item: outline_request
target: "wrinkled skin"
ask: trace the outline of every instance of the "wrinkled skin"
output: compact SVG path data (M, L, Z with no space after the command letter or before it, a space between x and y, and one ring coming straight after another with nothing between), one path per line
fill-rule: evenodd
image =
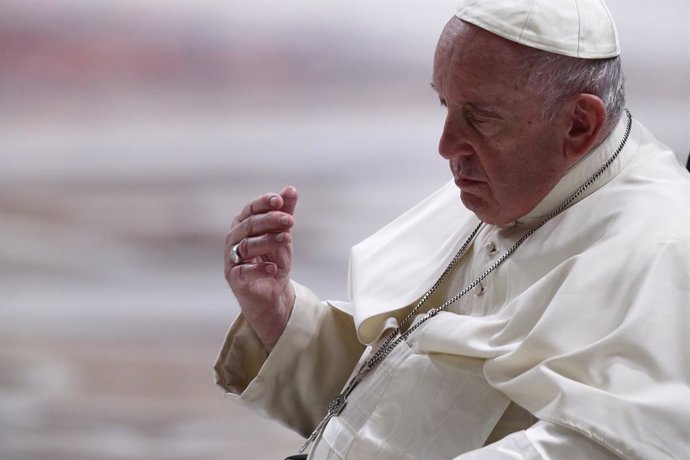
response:
M439 153L449 161L451 171L460 190L462 202L483 221L492 224L507 224L528 213L555 186L572 162L563 149L567 128L560 120L556 123L546 123L541 117L545 99L536 88L528 87L522 76L523 47L454 18L448 23L441 36L435 54L432 85L438 93L442 104L447 108L447 116L439 144Z
M292 259L292 237L291 230L294 224L294 213L298 197L297 190L293 187L287 187L280 193L267 193L251 201L234 219L225 243L225 277L238 300L244 316L267 350L271 350L284 330L296 296L289 277ZM235 266L230 262L230 251L235 244L239 244L239 253L246 262Z

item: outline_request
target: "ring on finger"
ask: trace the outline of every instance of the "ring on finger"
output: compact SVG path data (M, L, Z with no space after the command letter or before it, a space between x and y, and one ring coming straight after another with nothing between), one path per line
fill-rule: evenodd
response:
M229 257L232 264L233 265L238 265L242 264L246 262L241 256L239 253L239 247L240 243L236 243L238 244L233 245L230 251Z

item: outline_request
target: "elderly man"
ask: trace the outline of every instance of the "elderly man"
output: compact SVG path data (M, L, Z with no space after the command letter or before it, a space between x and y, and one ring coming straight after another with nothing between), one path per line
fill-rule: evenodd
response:
M226 277L242 308L216 363L217 383L248 405L306 435L313 459L681 459L690 453L689 269L690 179L675 157L625 110L618 38L608 11L602 1L465 0L442 32L435 54L432 84L448 113L438 149L448 161L454 180L351 251L350 302L324 302L290 278L291 237L297 193L292 187L254 199L234 220L226 241Z

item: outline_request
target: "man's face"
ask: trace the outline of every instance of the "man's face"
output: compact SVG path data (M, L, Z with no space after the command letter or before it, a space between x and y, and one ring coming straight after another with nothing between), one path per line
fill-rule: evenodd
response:
M436 49L432 84L438 92L442 104L447 107L447 115L439 146L439 153L448 160L464 205L485 222L498 225L510 223L532 210L555 185L568 167L563 151L563 135L558 123L548 124L542 120L543 97L536 89L525 87L520 66L523 51L520 46L454 18L445 28Z

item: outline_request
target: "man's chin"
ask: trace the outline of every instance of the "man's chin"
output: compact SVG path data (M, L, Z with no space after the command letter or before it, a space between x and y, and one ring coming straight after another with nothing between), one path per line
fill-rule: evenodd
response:
M494 225L503 225L509 222L503 222L507 219L502 219L500 213L488 202L477 195L461 190L460 193L460 197L463 204L467 209L473 212L478 219L487 224Z
M474 213L478 217L484 221L483 217L487 214L487 203L478 196L463 190L460 190L460 198L463 204L466 208Z

